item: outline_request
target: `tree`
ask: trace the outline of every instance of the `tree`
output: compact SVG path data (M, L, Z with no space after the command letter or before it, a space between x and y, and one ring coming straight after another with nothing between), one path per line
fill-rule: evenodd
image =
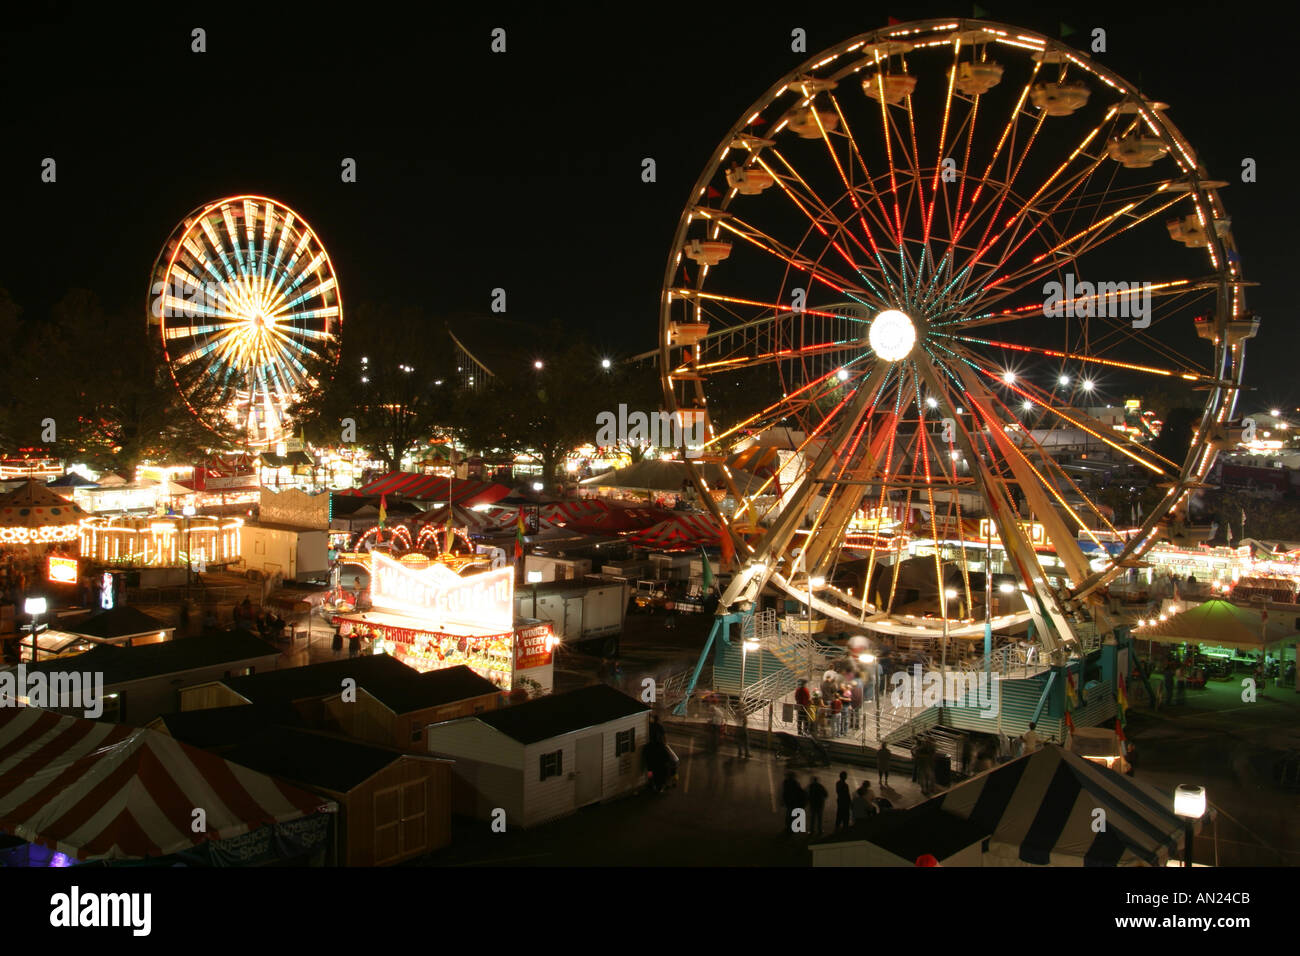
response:
M355 441L383 460L390 470L399 470L404 457L456 417L457 403L449 349L437 325L418 310L382 304L364 304L350 314L344 328L338 367L326 360L315 359L307 367L313 383L304 388L290 412L311 440L332 445L349 439L344 423L350 420L355 426Z
M494 435L499 450L532 452L540 462L545 484L557 483L561 463L576 447L595 440L599 412L616 410L620 394L617 376L607 375L601 365L601 356L586 341L575 338L572 332L555 326L548 337L553 341L567 340L567 344L543 358L540 370L521 354L496 371L496 382L483 399L479 423L461 422L474 447L487 448Z
M143 461L197 462L211 451L232 446L236 432L227 422L221 392L196 369L188 406L165 368L160 346L142 317L121 312L107 313L92 292L73 289L51 309L51 321L34 330L25 346L31 384L18 405L23 424L20 437L34 436L62 458L130 473ZM56 442L43 442L43 422L54 419Z

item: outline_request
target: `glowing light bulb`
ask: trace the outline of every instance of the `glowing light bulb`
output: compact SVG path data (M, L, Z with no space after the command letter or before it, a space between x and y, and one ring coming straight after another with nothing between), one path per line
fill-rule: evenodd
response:
M916 332L911 318L901 311L891 309L880 312L872 322L868 334L869 344L880 358L890 362L901 360L909 354L916 341Z

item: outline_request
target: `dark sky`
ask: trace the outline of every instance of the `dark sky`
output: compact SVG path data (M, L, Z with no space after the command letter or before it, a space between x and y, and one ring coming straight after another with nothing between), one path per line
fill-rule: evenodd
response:
M90 287L111 307L143 309L150 267L164 238L183 215L206 200L243 192L268 194L297 209L319 233L336 265L346 306L378 298L425 306L431 312L483 311L493 287L507 288L511 318L542 323L556 317L625 352L654 346L660 289L669 243L691 186L729 124L777 79L807 57L790 51L790 29L805 28L811 53L896 18L971 14L968 4L566 4L433 6L421 13L400 5L293 5L288 14L265 13L262 4L215 5L157 16L33 2L7 12L0 50L5 85L0 123L6 227L0 280L31 316L40 316L68 287ZM1062 19L1078 31L1070 41L1083 48L1094 25L1109 31L1105 63L1163 102L1213 174L1234 184L1223 192L1248 279L1262 283L1248 298L1265 322L1247 361L1247 380L1263 402L1298 402L1291 327L1299 204L1291 160L1295 14L1231 3L1162 9L1128 3L1104 5L989 4L986 17L1057 35ZM1258 184L1239 182L1243 156L1259 160ZM658 161L658 183L642 183L639 162L647 155ZM190 53L190 29L206 28L208 53ZM57 158L58 183L39 182L40 161ZM489 32L507 28L507 54L491 54ZM342 157L358 160L358 183L340 182Z

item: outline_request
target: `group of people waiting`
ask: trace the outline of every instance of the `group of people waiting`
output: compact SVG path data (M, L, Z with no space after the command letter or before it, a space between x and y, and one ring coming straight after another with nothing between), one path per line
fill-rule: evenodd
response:
M788 770L783 788L783 800L785 811L783 830L786 834L800 832L796 824L801 811L806 814L807 834L814 836L824 834L824 812L830 793L816 777L811 777L806 788L800 784L794 772ZM873 797L870 782L864 779L855 790L851 790L846 771L841 771L835 786L835 809L834 830L838 831L865 824L877 814L892 809L892 802L882 797ZM886 769L882 778L887 779Z
M838 737L850 734L859 729L863 705L872 699L875 691L874 682L868 673L857 669L847 662L843 662L834 669L829 669L824 673L819 687L810 687L808 681L801 679L795 692L796 720L799 733L819 737Z
M287 623L277 615L252 606L249 598L245 597L243 601L234 608L232 614L235 626L251 631L255 630L263 639L276 640L282 636Z

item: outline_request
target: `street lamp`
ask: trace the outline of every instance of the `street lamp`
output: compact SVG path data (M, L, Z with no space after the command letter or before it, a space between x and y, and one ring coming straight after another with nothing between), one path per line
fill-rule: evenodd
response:
M526 572L526 580L532 587L533 604L532 615L533 619L537 619L537 586L543 579L543 572L539 570L531 570Z
M1192 866L1193 842L1193 829L1194 821L1199 820L1205 813L1207 802L1205 787L1180 784L1175 791L1174 802L1174 813L1184 819L1185 835L1184 867Z
M808 642L808 667L809 679L813 679L812 658L812 651L813 643L812 614L813 588L822 588L827 580L822 576L812 576L807 579L808 597L808 613L806 634Z
M758 641L751 639L742 640L742 664L739 696L742 698L742 711L743 709L743 698L745 687L747 655L750 651L757 650L760 646Z
M32 663L36 663L38 658L38 639L39 627L38 620L39 616L45 614L47 610L47 601L45 597L27 597L24 603L24 610L32 619L31 629L32 645Z
M956 590L949 588L944 591L943 610L943 641L941 663L941 674L946 689L946 657L949 633L948 602L956 598L958 594Z
M864 653L858 658L861 663L868 665L874 664L874 674L872 699L875 715L877 742L881 742L880 712L881 686L881 664L874 654Z
M187 504L183 507L186 541L187 569L185 599L188 605L190 597L190 589L192 573L192 559L190 525L190 520L197 513L194 504Z

